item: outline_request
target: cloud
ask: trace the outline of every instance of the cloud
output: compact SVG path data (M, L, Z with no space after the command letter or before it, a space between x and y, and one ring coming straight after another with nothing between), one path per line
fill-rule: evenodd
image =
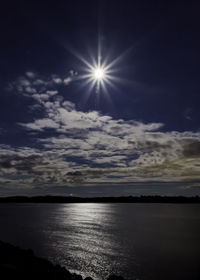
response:
M13 90L15 89L23 96L32 98L33 102L32 109L40 108L42 113L31 121L17 124L28 134L34 133L35 145L39 148L21 147L15 150L12 146L0 145L0 168L1 180L7 184L33 187L40 186L73 186L77 185L82 186L90 185L97 186L112 184L132 184L150 182L174 182L184 182L200 181L200 132L185 131L185 132L172 131L164 132L164 123L145 123L133 120L126 121L122 119L115 119L107 115L103 115L99 112L95 111L84 112L77 109L76 105L59 94L59 88L55 87L65 83L60 77L53 75L48 79L41 78L36 73L27 73L12 83Z
M31 71L27 71L25 74L28 78L33 79L37 76L36 75L35 73Z
M65 85L67 85L73 81L76 77L78 74L76 71L70 70L69 72L69 76L65 78L64 79L63 81Z
M18 93L24 95L22 96L31 97L35 98L34 97L33 95L46 95L53 96L57 94L58 93L56 89L54 88L57 86L67 85L73 80L73 76L77 74L72 71L70 71L68 77L62 78L57 75L52 75L49 77L40 77L37 73L29 71L24 75L19 77L14 81L8 84L7 89L10 90L14 90Z
M184 118L190 121L192 121L192 118L193 112L192 108L188 107L190 108L185 108L187 109L183 112L183 116L186 117Z
M190 140L186 142L183 148L183 153L185 157L192 158L199 158L200 156L200 141L194 141Z
M56 83L54 84L59 85L63 83L63 79L59 77L59 76L54 74L54 75L51 76L53 83Z
M45 129L54 128L54 129L59 127L59 124L58 124L52 120L48 118L43 118L45 119L40 119L36 120L32 123L22 124L24 123L19 124L24 127L28 129L29 130L36 130L41 131Z
M65 85L67 85L72 81L72 77L69 77L65 78L63 82L64 82Z

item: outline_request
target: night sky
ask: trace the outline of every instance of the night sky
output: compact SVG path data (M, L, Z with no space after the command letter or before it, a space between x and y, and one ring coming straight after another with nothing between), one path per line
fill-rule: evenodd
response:
M200 67L200 4L196 1L139 1L115 0L91 1L76 0L72 1L9 1L1 5L0 14L0 90L0 195L35 195L46 194L87 196L156 194L163 195L200 195L200 85L199 81ZM105 78L99 82L94 78L94 70L88 71L99 61L101 67L109 67L109 73L105 72Z

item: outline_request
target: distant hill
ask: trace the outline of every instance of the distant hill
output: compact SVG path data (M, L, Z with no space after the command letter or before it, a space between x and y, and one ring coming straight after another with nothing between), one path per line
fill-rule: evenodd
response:
M132 196L110 197L84 197L62 196L53 196L47 195L49 196L35 196L31 197L25 196L0 197L0 203L200 203L200 197L198 196L191 197L177 196L138 196L136 197Z

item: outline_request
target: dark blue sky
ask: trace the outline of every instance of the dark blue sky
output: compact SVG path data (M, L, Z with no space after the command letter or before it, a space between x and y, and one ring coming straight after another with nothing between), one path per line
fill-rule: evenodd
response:
M12 1L1 5L1 18L0 85L1 89L0 100L0 169L2 190L0 194L55 193L76 194L77 190L79 195L90 195L97 193L101 195L112 194L111 188L116 195L120 194L199 194L200 144L199 122L200 118L199 104L200 98L199 69L200 61L199 16L200 6L197 1L80 1L73 1ZM107 58L109 63L120 57L111 69L115 77L111 86L107 84L106 90L100 89L97 93L96 86L90 91L91 82L84 86L86 81L81 78L87 70L85 65L78 56L82 57L92 64L91 57L97 60L98 43L101 45L102 62Z

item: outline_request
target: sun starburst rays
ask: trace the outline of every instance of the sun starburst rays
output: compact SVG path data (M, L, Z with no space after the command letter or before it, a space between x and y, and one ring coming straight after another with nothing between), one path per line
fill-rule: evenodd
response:
M94 88L95 89L97 93L101 91L108 93L107 92L106 88L111 82L112 76L111 74L112 72L110 68L102 62L101 64L101 58L98 58L97 61L93 60L93 64L85 63L86 69L85 68L86 74L80 75L81 80L82 79L86 79L90 82L92 83L92 87L90 87L91 92Z
M80 81L79 85L81 89L82 88L87 88L87 90L83 96L84 102L89 99L92 93L96 93L97 98L99 98L99 93L103 94L108 101L111 102L110 89L118 92L119 90L117 84L124 83L123 79L118 77L119 69L118 65L122 59L126 56L130 49L127 50L112 60L110 60L109 55L103 58L101 46L99 44L97 52L97 57L95 58L92 54L92 52L89 52L90 59L88 60L83 56L79 53L73 51L73 53L83 64L81 72L75 79Z

